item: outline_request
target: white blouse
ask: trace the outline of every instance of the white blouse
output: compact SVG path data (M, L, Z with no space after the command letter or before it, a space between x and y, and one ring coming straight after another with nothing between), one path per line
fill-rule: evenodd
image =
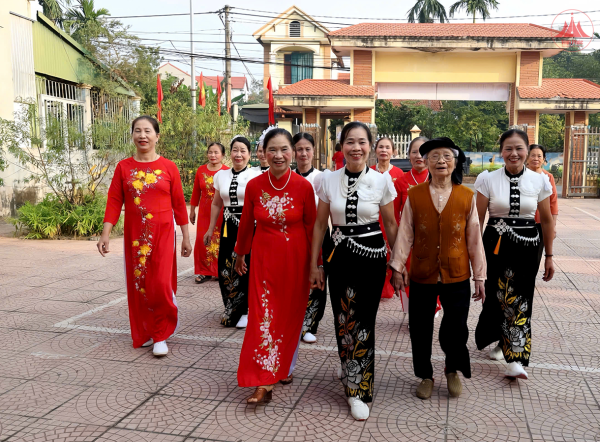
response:
M356 224L361 225L379 221L380 206L385 206L394 200L397 196L390 174L381 174L371 170L362 177L357 191L358 199L356 205L357 220ZM341 182L343 178L348 185L348 177L345 173L345 167L333 172L327 170L315 177L314 184L318 197L324 202L330 204L330 214L333 225L346 225L346 212L347 198L342 195Z
M499 218L514 217L530 219L534 219L538 203L549 197L552 193L552 187L546 174L538 174L526 168L523 174L520 178L518 184L511 184L510 179L506 174L504 167L491 172L485 171L480 174L477 179L474 186L476 191L489 199L489 205L488 209L490 218ZM518 190L520 194L520 198L511 198L511 185L518 185Z
M319 198L316 192L317 192L315 181L315 178L323 173L323 172L320 171L314 168L312 168L312 170L309 175L303 177L311 183L315 192L315 202L318 207ZM297 173L296 170L295 173Z
M229 193L230 189L230 186L234 176L234 171L232 167L231 169L223 170L218 171L214 176L214 189L219 192L225 206L232 206ZM246 185L251 179L260 175L261 173L251 169L252 168L248 168L237 175L237 190L236 194L238 200L236 205L243 206Z

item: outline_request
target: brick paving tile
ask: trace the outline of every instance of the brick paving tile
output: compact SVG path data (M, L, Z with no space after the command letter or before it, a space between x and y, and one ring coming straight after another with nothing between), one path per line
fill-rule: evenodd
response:
M248 405L245 401L253 389L237 387L237 366L245 331L220 326L222 303L217 282L196 285L192 279L192 259L178 259L177 272L186 272L179 278L177 298L181 327L169 341L170 354L162 359L153 356L150 348L132 348L122 262L123 240L113 240L111 257L103 259L97 255L93 241L27 241L0 237L0 368L0 441L180 442L299 441L355 442L428 441L516 441L543 442L600 441L600 272L600 223L577 208L600 217L600 201L562 200L555 246L556 276L550 283L541 282L542 268L538 274L532 322L532 353L528 381L504 378L505 363L488 359L489 348L479 352L473 338L482 304L472 302L468 320L472 378L464 380L461 398L449 398L444 371L444 355L437 339L443 313L435 320L432 353L435 382L432 398L423 402L414 396L420 380L413 375L409 321L397 298L381 301L376 328L375 389L370 418L365 422L353 421L336 371L339 366L333 319L329 302L314 345L301 343L292 385L276 385L272 401L266 405Z

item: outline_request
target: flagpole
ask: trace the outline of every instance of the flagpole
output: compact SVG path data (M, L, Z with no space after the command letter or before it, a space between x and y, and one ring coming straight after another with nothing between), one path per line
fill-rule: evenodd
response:
M194 55L194 42L193 31L194 27L193 6L193 0L190 0L190 34L191 68L191 93L192 109L196 112L196 93L195 82L196 82L195 78Z
M191 96L192 108L195 116L196 112L196 86L195 88L196 81L195 77L194 56L194 23L193 4L193 0L190 0L190 35L191 69ZM195 154L196 148L196 133L195 128L192 133L192 143L193 151Z

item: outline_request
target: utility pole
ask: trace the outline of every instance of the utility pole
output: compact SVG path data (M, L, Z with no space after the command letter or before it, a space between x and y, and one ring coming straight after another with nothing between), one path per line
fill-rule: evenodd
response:
M196 89L195 85L196 81L195 79L194 56L194 34L193 36L194 24L193 1L194 0L190 0L190 41L191 63L191 93L192 109L196 112Z
M226 105L230 102L231 98L231 53L230 46L231 40L229 16L230 9L230 5L225 5L224 9L225 29L225 51L226 61L225 65L226 93Z

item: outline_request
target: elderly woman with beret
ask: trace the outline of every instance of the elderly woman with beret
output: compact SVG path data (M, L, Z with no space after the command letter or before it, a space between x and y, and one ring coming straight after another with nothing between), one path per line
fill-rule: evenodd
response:
M423 380L415 391L418 398L427 399L431 396L434 382L431 360L434 318L438 296L444 311L439 334L440 345L446 356L445 371L450 396L458 397L463 387L456 371L461 371L465 378L471 378L470 358L467 343L469 333L467 323L471 294L470 279L472 266L475 283L474 300L484 299L484 282L486 278L486 264L474 192L462 184L462 165L465 161L465 155L450 138L442 137L425 142L420 148L420 153L426 160L431 177L423 183L409 189L390 265L394 269L393 284L397 293L410 283L409 324L415 375ZM406 262L412 248L410 275L406 268Z

